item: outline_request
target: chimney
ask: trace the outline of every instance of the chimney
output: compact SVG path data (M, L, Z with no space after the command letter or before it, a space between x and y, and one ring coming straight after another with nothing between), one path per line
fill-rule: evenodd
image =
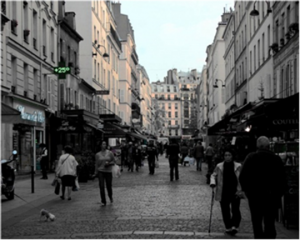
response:
M76 13L75 15L75 12L66 12L65 15L65 17L67 21L69 26L75 30L76 30L75 17Z

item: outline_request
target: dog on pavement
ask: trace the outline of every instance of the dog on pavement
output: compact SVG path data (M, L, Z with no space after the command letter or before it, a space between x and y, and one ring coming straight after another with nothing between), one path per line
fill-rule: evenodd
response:
M49 218L50 220L53 221L55 220L55 215L54 215L48 211L44 209L43 208L40 212L40 221L41 219L41 218L45 217L45 221L48 221Z

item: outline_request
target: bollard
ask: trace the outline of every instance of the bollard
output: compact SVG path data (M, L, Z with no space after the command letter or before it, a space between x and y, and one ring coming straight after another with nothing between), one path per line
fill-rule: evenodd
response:
M31 166L31 192L34 193L34 166Z

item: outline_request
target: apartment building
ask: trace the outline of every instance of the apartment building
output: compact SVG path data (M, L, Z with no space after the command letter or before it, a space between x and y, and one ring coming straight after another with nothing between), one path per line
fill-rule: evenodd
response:
M299 1L287 1L283 2L275 2L272 8L273 16L272 20L274 28L270 35L273 36L273 41L271 41L269 46L271 46L270 54L273 55L274 63L274 74L270 91L274 98L285 98L293 95L299 92Z
M162 122L162 126L158 133L161 136L180 136L184 139L192 136L197 128L197 119L196 96L196 89L200 82L200 73L195 69L189 72L177 72L177 69L173 69L168 71L167 77L164 78L164 82L156 81L158 82L151 83L152 94L152 98L156 99L158 108L155 110L160 112L164 121Z
M223 34L231 14L224 11L221 17L221 22L219 22L214 39L212 44L208 46L206 50L207 54L207 74L208 94L207 92L208 100L208 124L212 125L221 120L221 119L225 112L225 63L224 59L225 49L225 42L223 38Z
M57 76L53 74L53 67L57 65L57 22L56 18L58 11L58 3L53 1L1 1L1 7L2 22L1 41L1 100L4 105L21 112L20 119L16 119L6 123L2 122L1 127L1 135L3 140L1 146L1 157L5 159L9 157L13 149L18 151L19 166L17 170L27 172L31 171L31 166L36 164L36 147L39 143L48 142L48 137L45 130L50 128L50 118L57 110Z
M116 22L114 18L112 6L110 1L75 1L71 4L67 4L67 11L76 13L76 28L79 34L85 38L80 44L79 57L80 73L80 77L96 90L96 94L90 94L87 100L89 102L86 105L88 109L92 108L92 112L96 114L112 114L119 115L119 64L118 60L121 53L121 44L118 36ZM106 90L106 94L97 94L102 90Z

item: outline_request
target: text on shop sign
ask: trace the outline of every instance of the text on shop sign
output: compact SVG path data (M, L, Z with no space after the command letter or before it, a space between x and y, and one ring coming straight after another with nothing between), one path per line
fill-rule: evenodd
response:
M17 106L17 110L21 112L21 118L27 120L37 122L43 123L45 121L45 117L44 117L42 112L40 111L34 111L33 113L29 113L25 112L25 108L23 106L19 105Z

